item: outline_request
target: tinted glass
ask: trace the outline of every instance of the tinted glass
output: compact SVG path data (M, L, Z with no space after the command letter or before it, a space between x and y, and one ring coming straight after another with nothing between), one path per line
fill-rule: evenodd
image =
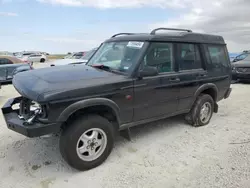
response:
M32 53L23 53L22 55L25 56L34 54Z
M14 64L8 59L4 58L0 58L0 63L1 65L6 64Z
M228 64L226 55L224 46L222 46L208 45L208 50L210 58L212 64L217 65L223 65L227 66Z
M246 58L249 54L242 54L238 56L234 59L238 60L242 60Z
M179 69L182 70L189 70L202 68L201 60L200 56L200 52L198 46L193 44L179 44L179 53L181 53L177 56L180 57L179 64Z
M155 67L157 68L159 73L168 72L174 71L173 70L173 47L172 43L164 43L152 42L144 58L144 61L142 65L141 69L145 66L150 66Z

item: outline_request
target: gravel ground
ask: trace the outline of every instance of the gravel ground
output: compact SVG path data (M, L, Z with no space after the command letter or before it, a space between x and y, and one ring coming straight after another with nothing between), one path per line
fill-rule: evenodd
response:
M126 188L131 187L146 188L150 187L159 188L189 187L196 188L200 187L204 188L208 187L229 188L249 188L250 182L250 142L250 129L249 125L250 115L250 108L248 107L250 100L250 85L242 84L233 85L233 92L230 99L219 102L219 113L214 115L209 125L198 128L194 128L184 123L182 116L177 117L151 124L138 127L132 129L132 142L127 141L121 137L117 138L114 150L104 164L92 170L84 172L79 172L69 167L61 158L58 148L58 138L54 137L30 139L11 131L7 129L1 113L0 117L0 188L20 187L29 188L62 188L71 187L71 188L83 186L93 188L112 188ZM10 85L3 87L0 91L0 105L2 106L8 98L17 96L15 89Z

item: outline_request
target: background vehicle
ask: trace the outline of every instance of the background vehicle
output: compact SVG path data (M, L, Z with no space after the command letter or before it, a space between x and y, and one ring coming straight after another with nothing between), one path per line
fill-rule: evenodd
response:
M32 54L28 53L26 53L22 55L21 60L25 62L39 62L44 63L47 59L47 57L43 54L36 54L30 53Z
M85 55L79 59L73 59L75 58L71 59L69 58L56 60L52 62L50 66L59 66L63 65L76 64L80 64L84 63L83 64L88 62L88 61L95 52L96 50L96 48L93 49L89 51L85 52Z
M233 61L237 56L241 54L242 53L229 53L230 61L233 62Z
M64 59L78 59L82 58L85 54L85 52L79 52L75 53L65 56Z
M57 59L59 60L55 60L50 64L51 68L53 66L60 66L74 64L85 64L86 62L85 60L81 59Z
M225 42L222 36L194 33L190 30L166 28L159 28L154 30L149 34L120 33L113 36L102 44L90 59L86 65L81 64L72 66L61 66L57 68L45 68L16 75L13 80L13 85L22 96L8 101L2 109L8 128L29 137L35 137L61 131L60 150L63 158L73 167L82 171L96 167L104 162L111 152L114 144L115 138L119 131L126 131L129 136L129 127L151 122L180 114L185 114L186 120L189 124L196 127L209 124L212 114L218 112L218 101L228 98L231 92L231 66ZM13 111L11 106L20 102L20 111ZM30 110L34 103L41 104L34 111ZM177 32L157 34L159 30Z
M246 51L236 56L232 61L232 63L233 63L244 60L244 59L250 55L250 52Z
M0 56L0 83L9 82L11 81L14 75L20 72L21 72L33 69L32 65L23 62L19 59L11 56Z
M232 65L232 76L233 80L246 81L250 81L250 53L244 53L236 57L236 59Z

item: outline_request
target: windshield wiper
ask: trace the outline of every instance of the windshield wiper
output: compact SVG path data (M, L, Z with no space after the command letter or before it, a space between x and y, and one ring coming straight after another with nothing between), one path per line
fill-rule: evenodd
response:
M101 64L97 64L99 65L90 65L95 68L96 68L110 72L118 74L123 74L121 75L125 74L117 70L111 68L111 67Z

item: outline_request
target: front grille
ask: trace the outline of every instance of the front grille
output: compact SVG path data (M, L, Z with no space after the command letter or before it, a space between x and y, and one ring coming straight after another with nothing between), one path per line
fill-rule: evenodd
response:
M243 68L239 68L235 69L238 71L236 72L246 73L250 73L250 68L246 68L242 67Z

